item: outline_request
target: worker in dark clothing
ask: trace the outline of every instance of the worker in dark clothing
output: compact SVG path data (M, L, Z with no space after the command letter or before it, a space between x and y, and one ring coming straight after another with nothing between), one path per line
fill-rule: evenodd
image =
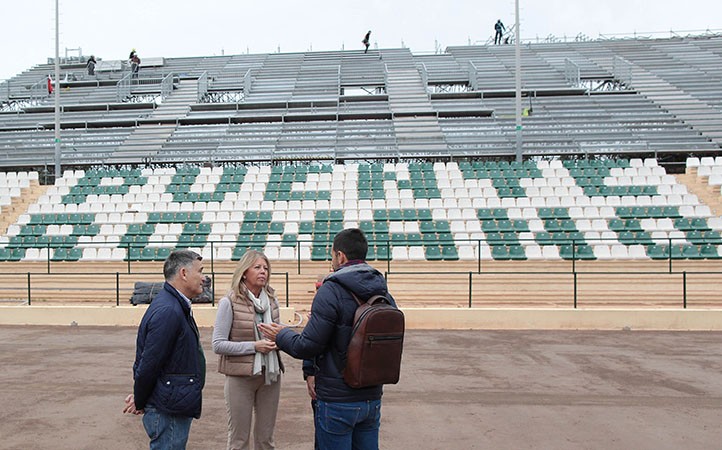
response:
M92 55L91 55L87 62L87 72L89 76L94 76L95 74L96 58Z
M364 37L363 41L361 42L365 45L365 49L364 53L367 53L368 49L370 45L370 37L371 31L369 30Z
M505 26L501 21L500 19L494 24L495 34L494 43L497 44L501 44L502 42L502 37L505 30Z

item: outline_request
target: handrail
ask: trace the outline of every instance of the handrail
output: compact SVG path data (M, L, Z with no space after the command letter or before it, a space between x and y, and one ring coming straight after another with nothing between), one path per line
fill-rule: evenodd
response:
M472 91L478 91L478 70L474 63L470 60L467 68L468 72L469 83Z
M30 98L31 103L35 103L49 96L48 87L47 85L49 78L42 78L42 79L33 84L30 89L31 93ZM53 87L58 87L57 83L53 82Z
M421 63L417 68L421 77L424 90L425 94L426 92L427 97L429 97L428 88L428 71L426 66L425 63Z
M122 102L127 99L131 96L131 82L132 74L133 73L129 72L119 80L116 85L116 99L118 103Z
M197 103L201 103L208 91L209 82L208 77L208 72L204 71L199 77L197 83L198 83L197 92Z
M252 74L252 69L248 69L243 78L244 100L247 99L251 91L253 79Z
M10 80L3 80L1 81L0 82L0 103L4 102L9 101L10 97Z
M613 74L616 79L624 83L629 88L632 84L632 68L631 64L620 56L615 56L613 60Z
M169 96L172 92L173 88L173 73L169 73L161 80L161 100L163 100Z
M574 87L579 86L581 78L580 69L578 65L569 59L565 57L565 79L570 85Z

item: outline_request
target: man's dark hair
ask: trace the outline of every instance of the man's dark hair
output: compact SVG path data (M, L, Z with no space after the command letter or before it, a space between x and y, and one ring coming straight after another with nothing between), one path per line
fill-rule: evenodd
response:
M172 280L177 275L181 268L191 266L195 260L201 261L203 258L198 254L189 250L179 250L171 253L164 262L163 272L166 281Z
M347 229L344 229L335 236L333 242L333 250L343 252L348 260L365 260L368 249L368 243L363 231L357 228L351 228Z

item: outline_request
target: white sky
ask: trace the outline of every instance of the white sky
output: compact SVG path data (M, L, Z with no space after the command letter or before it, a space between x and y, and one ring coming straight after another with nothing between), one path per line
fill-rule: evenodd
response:
M444 0L334 0L129 0L117 1L95 0L60 0L60 54L64 56L65 48L82 48L83 54L109 59L126 59L131 48L136 48L140 57L226 55L242 53L266 53L317 50L362 49L361 40L367 30L372 30L372 43L382 48L409 47L414 52L433 52L437 43L441 47L485 42L493 33L493 23L500 18L508 27L514 24L514 0ZM670 29L685 35L691 31L722 30L722 3L718 0L520 0L521 39L544 38L550 35L572 38L580 33L590 36L659 32L668 37ZM9 78L54 55L55 0L2 0L0 80Z

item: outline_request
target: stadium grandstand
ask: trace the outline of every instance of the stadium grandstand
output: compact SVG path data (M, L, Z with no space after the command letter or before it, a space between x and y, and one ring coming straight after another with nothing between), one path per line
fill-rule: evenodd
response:
M524 44L521 49L523 111L522 158L516 158L514 48L510 45L453 46L438 54L414 54L407 49L260 54L183 58L144 58L138 77L133 77L125 61L98 61L95 77L86 75L84 57L62 59L60 81L61 173L54 174L54 98L48 93L47 78L55 62L36 65L0 85L0 259L9 272L27 273L27 283L0 278L3 298L31 298L30 277L42 279L33 289L34 298L117 298L118 271L123 274L123 290L152 270L175 248L196 248L221 273L220 286L226 286L232 266L249 247L264 251L287 277L282 297L307 301L315 276L328 270L330 239L344 227L361 227L370 238L369 260L386 269L390 280L426 291L406 294L421 301L437 278L428 273L452 272L459 281L454 305L481 304L481 289L490 302L524 305L530 285L548 294L544 304L555 305L554 297L577 298L576 271L609 272L609 277L596 277L586 295L608 303L610 282L645 290L639 297L656 303L680 306L689 286L699 305L719 305L715 290L722 251L720 187L722 183L722 36L710 35L661 39L628 39ZM89 294L58 295L43 276L74 271L89 273L108 266L110 289L87 287ZM629 295L621 303L635 304ZM88 286L99 278L87 276Z

